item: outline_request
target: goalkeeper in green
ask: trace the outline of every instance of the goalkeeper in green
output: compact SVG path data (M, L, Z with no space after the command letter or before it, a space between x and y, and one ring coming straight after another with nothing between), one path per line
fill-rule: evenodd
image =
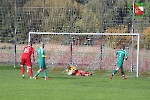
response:
M128 56L125 50L124 51L124 46L121 46L119 50L116 51L117 64L117 68L114 70L112 74L110 74L110 79L114 78L113 77L118 71L120 69L123 79L127 79L127 76L124 75L123 64L124 60L127 60L128 58Z
M46 58L44 50L44 44L42 43L40 48L37 50L37 54L38 58L39 69L36 73L34 77L34 79L38 79L37 78L41 71L43 71L45 80L50 80L50 78L48 78L46 70L47 68L46 69L45 58Z

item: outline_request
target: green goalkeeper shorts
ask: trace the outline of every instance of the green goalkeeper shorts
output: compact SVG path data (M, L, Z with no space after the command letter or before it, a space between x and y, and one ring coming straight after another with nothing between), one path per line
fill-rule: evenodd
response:
M39 61L39 68L45 68L46 66L45 62L41 61Z
M122 68L123 62L120 61L118 62L117 63L118 68Z

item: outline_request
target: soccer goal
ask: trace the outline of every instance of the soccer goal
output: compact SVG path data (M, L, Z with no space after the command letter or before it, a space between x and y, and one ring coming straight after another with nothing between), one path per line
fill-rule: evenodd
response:
M120 45L124 45L129 57L127 61L124 62L124 70L126 70L132 72L134 68L134 72L136 72L136 77L140 76L139 75L139 52L140 46L139 48L140 42L140 35L137 33L109 33L63 33L43 32L29 32L29 34L28 41L32 41L35 43L34 48L36 49L41 41L45 43L45 48L46 54L50 56L50 58L47 62L48 66L51 67L62 67L67 68L68 64L72 64L76 66L77 67L90 69L95 70L108 70L112 72L116 67L116 60L115 53L118 48ZM110 73L111 72L106 73L109 75Z

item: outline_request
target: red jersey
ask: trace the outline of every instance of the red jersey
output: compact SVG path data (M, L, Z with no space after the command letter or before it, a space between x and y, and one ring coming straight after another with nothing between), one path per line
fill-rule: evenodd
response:
M29 46L25 46L23 50L22 57L26 57L29 58L33 53L34 55L34 50L32 46L28 45Z
M23 65L26 64L27 66L31 66L31 58L30 58L33 53L34 55L34 50L32 46L28 45L29 46L25 46L23 50L21 61L22 66Z

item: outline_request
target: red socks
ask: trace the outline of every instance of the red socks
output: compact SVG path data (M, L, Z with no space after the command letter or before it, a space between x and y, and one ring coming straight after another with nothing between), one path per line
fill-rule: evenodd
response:
M30 78L31 77L33 76L32 68L28 68ZM21 66L21 72L24 77L25 70L24 66Z
M33 75L32 68L27 69L29 70L29 74L31 78Z
M23 76L24 73L24 66L21 66L21 72Z

